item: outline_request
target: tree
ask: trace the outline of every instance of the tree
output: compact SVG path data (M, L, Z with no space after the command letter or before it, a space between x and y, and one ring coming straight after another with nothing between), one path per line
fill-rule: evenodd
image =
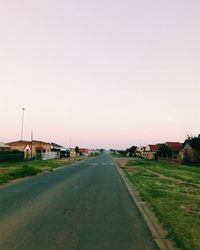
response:
M127 153L129 157L132 157L134 154L137 148L136 146L131 146L128 150L127 148Z
M198 138L197 137L191 134L189 134L191 135L187 134L186 139L188 141L190 141L194 139L194 138Z
M78 146L76 146L75 149L76 154L79 154L80 151Z
M66 157L70 157L70 150L66 150Z
M171 157L172 155L172 151L166 144L162 144L159 146L158 155L159 156L168 157L166 156Z

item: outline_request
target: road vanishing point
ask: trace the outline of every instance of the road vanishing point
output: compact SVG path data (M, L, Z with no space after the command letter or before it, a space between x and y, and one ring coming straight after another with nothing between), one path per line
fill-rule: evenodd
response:
M3 250L154 250L158 249L145 223L118 172L114 163L109 155L104 154L98 157L93 158L52 171L38 175L34 177L22 179L4 186L0 187L0 249Z

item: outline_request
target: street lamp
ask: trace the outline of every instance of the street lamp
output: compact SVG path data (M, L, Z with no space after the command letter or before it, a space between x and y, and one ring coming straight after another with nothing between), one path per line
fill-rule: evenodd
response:
M22 108L22 121L21 134L21 142L23 138L23 133L24 119L24 114L25 108Z

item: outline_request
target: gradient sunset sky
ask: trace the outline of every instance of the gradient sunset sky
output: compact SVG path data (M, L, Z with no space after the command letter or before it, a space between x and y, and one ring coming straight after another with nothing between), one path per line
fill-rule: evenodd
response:
M99 1L89 0L76 0L72 1L62 0L0 0L0 137L0 141L7 142L20 139L21 119L21 108L25 106L24 139L30 139L31 130L34 130L34 139L55 142L69 147L71 137L71 146L76 146L94 148L126 148L132 145L143 145L168 141L183 141L187 134L200 134L200 126L200 0L103 0Z

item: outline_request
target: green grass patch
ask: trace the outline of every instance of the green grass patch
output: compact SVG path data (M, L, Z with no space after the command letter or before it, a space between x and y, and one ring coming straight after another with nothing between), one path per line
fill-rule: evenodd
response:
M49 170L56 168L75 162L78 159L72 159L66 158L68 159L61 159L63 160L57 159L44 161L40 160L31 161L17 162L7 163L9 162L1 163L0 164L0 184L6 183L12 180L20 178L27 176L33 176L44 171Z
M43 172L38 168L34 167L24 164L23 166L15 168L10 168L9 171L1 172L0 175L0 184L6 183L12 180L28 176L33 176L41 172Z
M168 237L176 242L177 246L184 250L200 250L200 187L191 184L191 181L199 184L200 173L200 169L193 166L192 167L184 166L168 163L162 163L154 161L136 160L128 163L129 167L124 170L126 175L138 190L143 200L148 201L159 220L168 231L169 233ZM178 179L182 179L187 183L179 183L175 181L167 179L163 179L149 172L148 168L155 172L170 177L174 177ZM138 166L136 171L131 171L131 166Z
M142 166L156 173L166 176L178 179L184 181L196 184L200 184L200 167L192 165L194 166L181 165L174 163L164 162L148 160L130 160L127 165L130 166Z

